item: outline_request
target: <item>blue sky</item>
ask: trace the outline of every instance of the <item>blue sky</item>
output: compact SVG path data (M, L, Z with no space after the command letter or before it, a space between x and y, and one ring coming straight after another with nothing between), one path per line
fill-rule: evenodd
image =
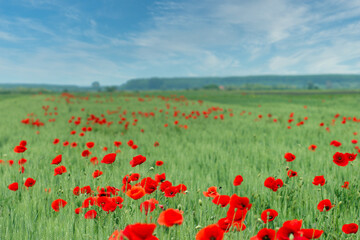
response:
M0 0L0 83L41 83L89 85L94 81L98 81L103 85L118 85L132 78L146 77L255 75L266 74L310 74L333 73L360 73L360 0L331 0L323 1L307 0L301 1L287 0L206 0L202 1L184 0L172 1L132 0L94 0L78 1L56 0Z

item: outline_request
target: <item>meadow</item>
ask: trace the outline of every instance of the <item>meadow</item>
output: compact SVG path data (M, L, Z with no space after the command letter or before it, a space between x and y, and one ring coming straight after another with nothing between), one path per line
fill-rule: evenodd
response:
M258 95L236 91L188 91L160 92L150 91L137 93L130 92L66 94L0 95L0 239L128 239L175 239L251 239L312 239L319 233L318 239L360 239L359 233L350 233L345 224L360 223L360 204L359 159L339 159L340 163L333 160L335 153L358 153L360 127L359 94L282 94ZM278 215L265 224L260 215L267 209L275 210ZM266 236L256 235L263 228L277 230L276 237L271 230ZM314 185L315 176L324 176L325 184ZM320 210L318 204L328 198L332 204ZM295 159L284 159L287 152L296 155ZM301 229L314 229L310 237ZM282 180L274 185L269 177ZM133 158L140 155L147 158L143 163L141 157ZM53 203L57 198L66 201ZM129 224L134 226L122 232ZM134 225L145 222L149 225ZM85 186L90 186L91 191L86 190ZM29 184L29 178L36 182ZM220 202L225 206L216 205Z

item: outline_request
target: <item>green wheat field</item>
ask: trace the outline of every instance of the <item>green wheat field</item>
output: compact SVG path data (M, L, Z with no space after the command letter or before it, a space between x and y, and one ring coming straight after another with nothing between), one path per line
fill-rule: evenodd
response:
M339 166L332 161L335 152L358 154L360 130L359 94L309 94L305 92L301 94L254 94L249 91L195 91L70 94L0 95L0 239L109 239L116 230L124 230L126 226L138 223L157 224L153 234L159 239L194 239L201 230L227 216L229 206L222 207L213 203L213 198L203 195L210 187L215 186L219 195L247 197L251 205L241 223L247 227L242 232L230 226L223 239L251 239L263 228L279 230L285 221L302 219L302 228L324 230L319 239L359 239L358 234L345 234L342 230L343 225L360 221L360 201L359 160L350 161L346 166ZM136 200L130 197L123 182L124 176L140 173L140 179L130 185L139 187L142 179L164 173L173 186L184 184L187 188L171 197L164 196L159 181L155 191ZM75 209L82 207L86 198L96 198L100 189L111 186L117 189L116 194L123 199L122 206L108 213L95 204L75 213ZM169 227L159 224L159 215L167 209L179 209L184 221ZM156 209L146 214L140 210L140 204L149 199L157 199ZM261 213L267 209L275 209L279 215L272 221L265 223L261 220ZM268 177L282 180L284 185L275 191L263 185ZM333 206L329 211L318 211L319 201L329 199ZM145 156L147 161L133 168L129 162L137 155ZM92 193L75 195L73 189L77 187L91 186ZM100 163L104 156L116 152L116 160L111 164ZM51 204L57 199L63 199L68 203L55 212ZM27 141L25 152L18 153L13 150L23 140ZM314 177L323 175L326 181L324 186L313 184ZM61 165L66 167L66 172L54 176L54 169ZM94 209L97 213L95 218L85 219L85 212ZM295 161L289 162L283 157L287 152L296 155ZM243 176L243 183L234 187L234 178L239 175ZM29 177L37 182L31 188L23 185ZM57 155L62 155L62 162L58 165L50 164ZM8 188L11 183L18 183L18 188L15 192ZM288 170L297 171L297 176L289 178ZM103 175L93 178L93 172L99 169ZM329 144L335 140L342 144L338 147ZM98 157L98 164L91 164L92 157ZM86 157L82 156L84 149L92 153ZM90 149L85 145L92 141L95 145ZM116 147L113 141L121 141L121 146ZM26 163L18 164L21 158L27 159ZM163 166L157 166L156 161L163 161ZM317 145L315 150L308 149L312 145ZM342 187L347 180L348 188ZM59 143L54 144L54 139L59 139Z

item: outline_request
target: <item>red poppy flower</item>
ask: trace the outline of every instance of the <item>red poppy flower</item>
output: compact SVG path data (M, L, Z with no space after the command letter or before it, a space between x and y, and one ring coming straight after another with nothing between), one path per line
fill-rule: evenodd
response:
M356 234L358 231L358 225L355 223L351 223L349 224L344 224L342 228L342 231L346 234L353 234L351 233Z
M53 159L51 164L58 165L60 162L61 164L62 159L62 155L59 155L57 156Z
M152 235L156 227L156 224L152 223L146 224L145 222L144 224L140 223L136 223L136 224L126 226L124 230L119 235L121 234L127 238L125 239L134 240L160 240L156 237ZM123 238L121 238L112 238L115 240L119 240ZM110 240L112 239L110 236Z
M51 205L51 206L55 212L59 212L60 207L61 208L64 208L67 204L67 202L65 200L61 199L56 199L58 200L54 200Z
M266 228L261 229L259 232L258 232L256 236L250 238L250 240L275 240L276 232L275 230Z
M58 139L54 139L53 144L55 145L59 143L61 141Z
M224 231L216 224L212 224L200 230L196 235L196 240L222 240L224 237Z
M25 140L21 140L19 144L21 146L26 147L27 143L27 141Z
M241 175L237 175L234 180L233 183L234 186L238 186L242 184L241 183L243 182L243 177Z
M103 173L103 172L99 170L95 170L92 175L94 179L95 178L96 178L102 175Z
M217 187L213 186L209 188L208 187L207 192L203 192L203 195L206 197L211 197L213 198L217 196L218 195L217 191Z
M137 200L141 198L145 195L145 191L142 187L138 186L132 186L134 187L130 187L132 188L126 192L126 195L135 200Z
M333 162L339 166L343 166L341 167L347 166L349 161L346 155L342 153L338 152L336 152L333 156Z
M351 141L353 144L357 144L358 142L358 140L354 139Z
M93 165L97 165L98 163L98 158L96 157L92 157L90 160L90 161Z
M154 192L157 188L158 182L153 179L149 177L142 179L141 184L141 185L144 189L147 194L150 194Z
M284 157L288 163L289 162L293 161L297 158L296 157L294 154L290 153L286 153L284 156Z
M140 155L133 157L134 158L130 161L130 165L133 167L134 167L143 163L146 161L146 157L141 155Z
M86 149L87 150L85 150L81 153L82 157L87 157L91 155L91 152L90 151Z
M345 153L346 158L350 161L354 161L356 159L357 155L358 154Z
M18 163L20 166L24 165L27 161L25 158L21 158L18 162Z
M266 209L268 210L264 210L261 214L261 218L264 223L270 222L274 220L278 215L278 212L276 210L270 209Z
M302 222L302 220L298 220L294 219L295 220L286 221L284 222L282 227L278 230L277 235L277 239L282 239L286 240L291 238L291 234L294 239L303 239L301 238L302 232L299 230L301 230Z
M134 145L131 146L131 148L135 150L136 148L137 150L138 146L134 144Z
M77 196L80 194L80 187L78 186L73 189L73 194Z
M176 224L179 225L181 225L183 221L183 212L177 209L172 209L170 208L160 213L158 220L158 222L160 225L164 225L168 227L170 227Z
M167 187L164 191L164 196L167 197L171 198L176 196L177 193L179 193L179 189L175 186L171 186Z
M8 186L9 191L10 190L13 191L17 191L18 189L18 183L16 182L13 183Z
M81 194L86 194L84 193L88 194L91 194L92 192L91 187L89 186L85 186L80 189Z
M105 155L101 161L101 163L107 164L111 164L115 161L116 155L116 153L111 153L106 155Z
M265 180L264 185L264 186L268 188L273 190L275 192L280 188L283 186L283 181L280 179L276 179L273 177L269 177Z
M32 178L27 178L24 184L26 187L31 187L35 185L36 182L37 181Z
M93 148L95 144L94 142L87 142L86 145L89 149Z
M324 186L324 185L326 181L324 177L324 175L320 175L322 176L315 176L315 177L312 183L314 184L312 185L319 185Z
M62 175L63 173L67 172L67 170L65 166L59 166L55 168L54 171L54 176L58 175Z
M96 210L90 210L86 212L84 216L85 219L92 219L96 218L97 214Z
M241 197L236 194L233 194L230 199L230 205L231 207L243 210L244 209L250 210L252 205L253 204L250 204L249 198L245 197Z
M138 181L140 177L140 174L138 173L133 173L133 175L132 173L129 179L129 180L135 182L133 181Z
M114 146L116 147L120 147L122 143L121 141L114 141Z
M161 173L163 174L155 174L155 181L158 182L162 182L166 180L166 178L165 173Z
M155 166L162 166L164 162L160 160L158 162L157 160L155 164L157 165Z
M311 145L307 148L311 151L315 151L317 147L317 146L313 144Z
M159 142L157 141L154 143L154 147L158 147L159 146Z
M320 238L324 231L323 230L311 229L301 229L301 231L303 235L306 239L316 239Z
M164 192L166 189L172 186L172 183L169 181L165 181L161 183L160 186L160 191Z
M11 167L14 163L14 161L12 160L8 160L9 167L10 165Z
M287 174L289 178L296 177L297 176L297 172L292 170L289 170Z
M28 149L24 146L17 146L14 148L14 152L17 153L22 153L26 151Z
M75 146L76 148L78 144L76 142L72 142L71 145L71 147L75 148Z
M68 140L67 142L66 140L64 143L63 141L63 146L68 146L69 144Z
M226 195L217 195L212 201L214 204L219 205L222 207L226 207L229 204L230 200L230 196Z
M345 184L340 187L348 189L349 187L349 183L350 182L346 181L343 183Z
M340 147L342 144L339 142L335 140L334 140L330 142L330 145L332 145L336 147Z
M325 199L321 201L320 201L317 207L317 209L321 212L323 212L324 208L327 212L328 211L333 207L335 206L333 205L332 205L330 200L329 199Z
M75 214L80 214L82 212L82 208L80 207L75 209Z
M134 144L133 140L129 140L127 143L129 147L130 145L130 147Z
M149 199L151 200L144 201L144 202L140 204L140 211L142 212L144 211L146 215L150 212L153 212L155 209L156 208L156 204L158 204L158 201L155 199Z

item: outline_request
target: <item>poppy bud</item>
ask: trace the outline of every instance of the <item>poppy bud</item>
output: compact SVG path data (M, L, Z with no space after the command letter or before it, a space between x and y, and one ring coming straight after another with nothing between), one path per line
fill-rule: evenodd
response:
M182 205L180 203L177 207L177 209L181 210L182 209Z
M149 171L153 171L154 169L154 167L150 167L149 170Z
M198 225L194 228L197 229L201 229L203 227L199 225Z
M199 199L199 205L202 206L202 201L203 200Z

